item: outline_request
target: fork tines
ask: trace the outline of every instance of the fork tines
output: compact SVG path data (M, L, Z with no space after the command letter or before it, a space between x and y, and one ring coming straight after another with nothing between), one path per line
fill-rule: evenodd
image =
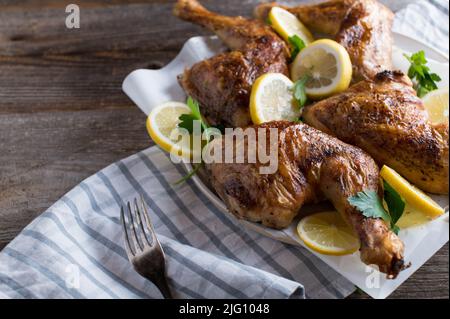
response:
M144 251L145 247L152 247L153 245L161 247L155 233L154 228L150 220L144 200L141 195L140 202L140 207L136 198L134 200L133 210L129 201L127 204L127 215L128 223L126 222L124 208L121 206L121 220L125 237L126 248L129 259ZM147 227L144 227L143 221L144 219Z

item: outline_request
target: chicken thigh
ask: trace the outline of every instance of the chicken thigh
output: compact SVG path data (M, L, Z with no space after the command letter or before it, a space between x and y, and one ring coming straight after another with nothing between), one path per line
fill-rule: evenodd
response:
M248 106L253 82L261 75L268 73L279 73L288 74L287 60L289 52L284 41L275 34L270 27L258 20L251 20L240 17L226 17L208 11L195 0L179 0L174 9L174 14L180 18L200 25L216 33L232 51L224 53L198 63L187 70L179 77L179 81L185 92L199 102L202 114L211 125L222 125L226 127L242 127L251 124L251 120Z
M343 93L305 107L303 111L303 118L306 123L322 131L330 134L347 143L360 147L371 155L380 165L386 164L424 191L439 194L448 194L449 186L448 178L449 142L448 136L449 130L448 123L436 125L430 123L422 101L416 94L409 79L400 72L385 71L377 75L374 81L363 81L356 84Z
M255 10L255 16L264 21L273 5L283 7L298 17L311 31L332 37L348 50L353 66L353 81L356 82L363 79L372 79L379 72L392 69L392 47L393 41L391 29L394 15L387 7L375 0L333 0L317 4L309 5L301 5L290 8L275 3L261 4Z
M349 204L348 197L364 190L372 190L378 192L379 178L379 170L373 159L360 149L344 143L307 125L288 122L270 122L251 128L268 130L272 127L278 131L278 147L278 170L272 174L260 174L261 161L252 162L246 159L243 163L217 161L207 165L213 187L232 213L238 217L263 224L269 227L280 229L288 226L304 204L318 202L326 199L330 200L336 209L353 228L360 239L361 245L361 258L365 263L378 265L381 272L387 273L389 277L395 277L403 267L403 243L388 227L383 220L365 217L354 207ZM211 143L222 143L222 153L229 150L224 150L226 144L221 138ZM265 145L273 144L268 139L269 134L261 138L267 139ZM243 144L249 144L245 138Z

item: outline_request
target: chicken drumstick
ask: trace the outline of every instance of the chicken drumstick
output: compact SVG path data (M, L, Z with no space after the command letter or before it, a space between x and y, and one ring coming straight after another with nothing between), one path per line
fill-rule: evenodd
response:
M202 114L211 125L223 125L227 127L242 127L251 124L251 120L248 108L252 84L261 75L270 72L288 74L287 61L289 52L284 41L275 34L270 27L257 20L251 20L240 17L226 17L208 11L195 0L179 0L174 8L174 14L180 18L200 25L216 33L232 51L220 54L210 59L199 62L186 71L179 77L179 81L185 92L199 102Z
M213 187L225 203L230 211L238 217L261 223L272 228L284 228L288 226L304 204L318 202L326 199L330 200L336 209L353 228L360 239L361 245L360 251L362 261L368 264L374 264L389 277L394 278L403 267L403 244L381 219L367 218L348 202L348 198L363 190L378 192L379 178L379 170L373 159L360 149L344 143L307 125L281 121L267 123L254 127L268 130L272 128L278 129L278 170L272 174L260 174L260 162L252 163L248 160L243 163L214 163L207 165ZM211 143L222 143L222 154L229 150L224 149L226 144L221 138ZM266 133L266 146L270 143ZM247 139L242 143L248 143Z

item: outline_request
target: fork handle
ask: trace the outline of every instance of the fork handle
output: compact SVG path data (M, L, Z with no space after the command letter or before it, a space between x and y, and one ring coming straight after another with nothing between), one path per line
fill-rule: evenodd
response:
M154 283L160 291L165 299L173 299L173 297L167 282L167 280L165 276L160 276L162 277L158 277L155 281L154 279Z

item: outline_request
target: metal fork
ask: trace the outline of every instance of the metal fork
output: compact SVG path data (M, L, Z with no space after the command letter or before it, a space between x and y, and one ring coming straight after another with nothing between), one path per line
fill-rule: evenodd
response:
M129 201L127 205L128 224L125 219L124 207L121 207L121 211L120 215L124 233L125 245L128 258L137 272L142 276L153 282L157 286L164 298L169 299L173 298L168 285L165 272L165 254L157 238L146 207L143 197L141 195L141 210L135 197L134 201L133 210ZM146 227L142 224L145 219Z

